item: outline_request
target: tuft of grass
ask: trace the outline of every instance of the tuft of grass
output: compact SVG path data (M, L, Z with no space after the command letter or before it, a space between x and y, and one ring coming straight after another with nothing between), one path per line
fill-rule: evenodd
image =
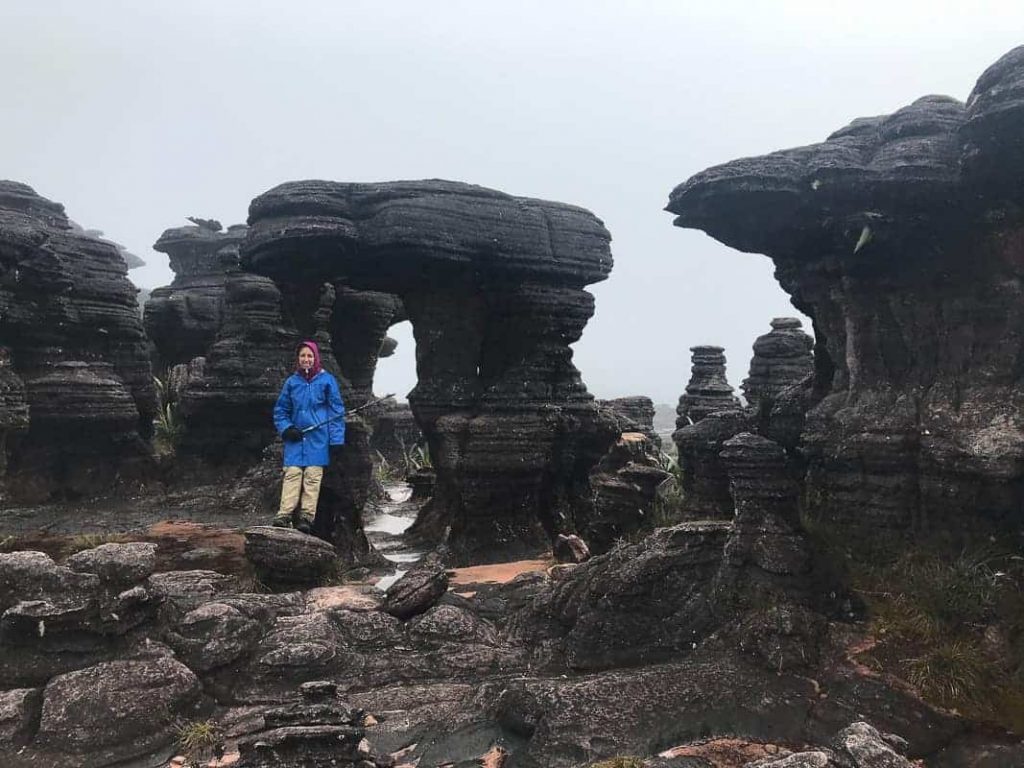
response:
M6 553L16 551L18 544L17 538L13 535L8 535L0 538L0 553Z
M179 722L175 729L178 747L182 750L185 756L191 760L211 754L214 749L221 741L220 729L210 721L189 721Z
M68 539L65 548L68 556L75 554L79 552L97 547L103 544L121 541L123 537L119 534L101 533L85 533L72 536Z
M591 768L643 768L643 759L629 756L617 756L593 764Z
M404 477L397 467L391 464L385 456L380 451L376 451L376 457L373 470L375 481L382 486L390 485L401 481Z
M895 537L873 549L830 529L823 523L811 521L807 530L821 551L844 571L845 580L866 605L869 621L868 630L876 642L863 659L876 669L906 680L930 703L959 711L968 718L990 722L1017 732L1024 728L1024 558L1019 553L1020 542L1014 536L979 533L973 541L952 543L940 533L915 539L911 546Z
M920 691L923 696L944 705L958 708L969 702L975 706L983 703L987 695L985 683L990 682L990 671L984 652L977 643L966 639L958 639L951 641L940 641L927 647L922 655L906 660L907 680Z

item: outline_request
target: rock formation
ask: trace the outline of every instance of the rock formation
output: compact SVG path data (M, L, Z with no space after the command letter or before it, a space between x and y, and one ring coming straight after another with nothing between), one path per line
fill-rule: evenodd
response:
M5 444L6 476L0 475L0 481L14 497L36 501L63 494L87 494L109 489L115 478L143 477L148 471L150 451L145 441L151 434L156 404L147 346L136 302L136 290L127 279L125 261L115 245L75 230L60 205L41 197L26 185L3 180L0 184L0 444Z
M392 466L405 469L407 455L417 447L425 444L422 432L416 422L411 408L406 402L396 404L384 404L376 418L370 444L371 449L385 458Z
M705 345L691 347L692 358L691 379L679 401L677 408L677 429L699 421L712 412L740 408L740 402L733 394L733 388L728 382L725 371L726 361L723 347Z
M729 487L728 470L720 455L725 443L737 434L754 428L753 418L746 410L733 409L713 412L695 423L684 426L673 433L673 440L677 446L682 489L687 516L697 519L731 519L735 510Z
M607 276L611 268L608 233L596 218L580 208L510 196L471 185L440 181L351 184L311 181L283 184L252 201L243 261L254 271L274 279L287 297L290 283L342 282L353 289L398 297L412 325L417 343L418 384L408 399L427 440L438 479L433 498L413 530L422 537L437 538L449 531L455 559L514 558L546 547L561 520L572 519L574 503L586 494L588 472L614 437L614 427L601 416L571 362L570 344L578 339L593 310L593 297L582 288ZM383 317L373 328L381 335L363 345L362 355L377 353L389 320ZM363 370L350 361L345 370Z
M647 524L648 528L652 526L651 520L659 488L671 475L660 466L656 457L657 449L646 435L638 432L624 432L595 467L591 477L593 500L589 515L576 517L578 531L591 551L598 553L606 552L616 541L634 534Z
M239 247L246 234L245 225L235 225L222 232L219 223L196 220L204 223L165 230L154 245L154 250L166 253L175 277L169 286L154 289L144 307L144 317L146 332L157 348L160 368L186 363L194 358L204 356L215 340L223 322L226 285L229 275L239 272Z
M786 388L803 380L813 372L813 340L802 329L802 322L797 318L774 318L771 322L772 331L755 339L748 377L743 381L741 386L748 405L758 412L770 413L776 397Z
M654 430L654 420L655 410L653 402L648 396L630 396L606 400L598 400L598 405L611 410L620 421L619 428L620 433L631 432L638 432L644 434L656 449L661 449L661 439Z
M1022 254L1024 250L1024 143L1024 46L1009 52L982 74L965 104L949 97L927 96L890 115L858 119L818 144L735 161L698 174L672 191L668 207L678 226L701 229L727 245L773 258L776 276L796 307L815 321L815 398L804 425L801 448L807 460L807 497L810 514L875 537L919 523L933 525L982 519L1019 522L1024 474L1024 384L1018 360L1022 349Z

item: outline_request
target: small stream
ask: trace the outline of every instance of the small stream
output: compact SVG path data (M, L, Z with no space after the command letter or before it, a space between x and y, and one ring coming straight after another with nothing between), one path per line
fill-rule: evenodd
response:
M415 563L423 556L424 552L408 548L402 535L414 521L419 509L419 504L410 500L412 488L403 482L385 485L386 500L381 504L378 512L370 515L364 529L369 541L386 559L399 565L395 574L381 578L376 584L377 589L386 590L409 570L400 566Z

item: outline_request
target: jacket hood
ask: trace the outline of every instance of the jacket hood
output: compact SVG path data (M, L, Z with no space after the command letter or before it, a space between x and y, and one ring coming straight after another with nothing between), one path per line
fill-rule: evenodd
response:
M296 345L295 353L297 357L300 350L304 347L309 348L313 354L313 367L308 371L303 371L296 363L296 372L307 380L311 380L315 376L322 370L321 358L318 346L313 340L305 340Z

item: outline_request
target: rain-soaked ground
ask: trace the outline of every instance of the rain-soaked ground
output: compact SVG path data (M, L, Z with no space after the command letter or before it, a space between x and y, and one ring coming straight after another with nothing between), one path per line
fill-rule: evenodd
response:
M149 541L157 544L157 571L205 569L239 577L246 583L253 575L244 553L244 528L267 522L268 515L209 503L223 489L200 486L188 492L162 497L157 503L146 497L89 501L76 504L53 504L0 510L0 551L32 550L45 552L59 562L78 551L113 541ZM384 557L397 565L394 574L374 578L377 587L384 590L402 576L424 553L406 543L403 534L415 519L422 503L411 500L411 488L403 482L386 485L384 498L367 507L365 531L369 540ZM545 569L551 560L534 560L453 570L452 587L472 591L474 584L505 581L525 571Z

